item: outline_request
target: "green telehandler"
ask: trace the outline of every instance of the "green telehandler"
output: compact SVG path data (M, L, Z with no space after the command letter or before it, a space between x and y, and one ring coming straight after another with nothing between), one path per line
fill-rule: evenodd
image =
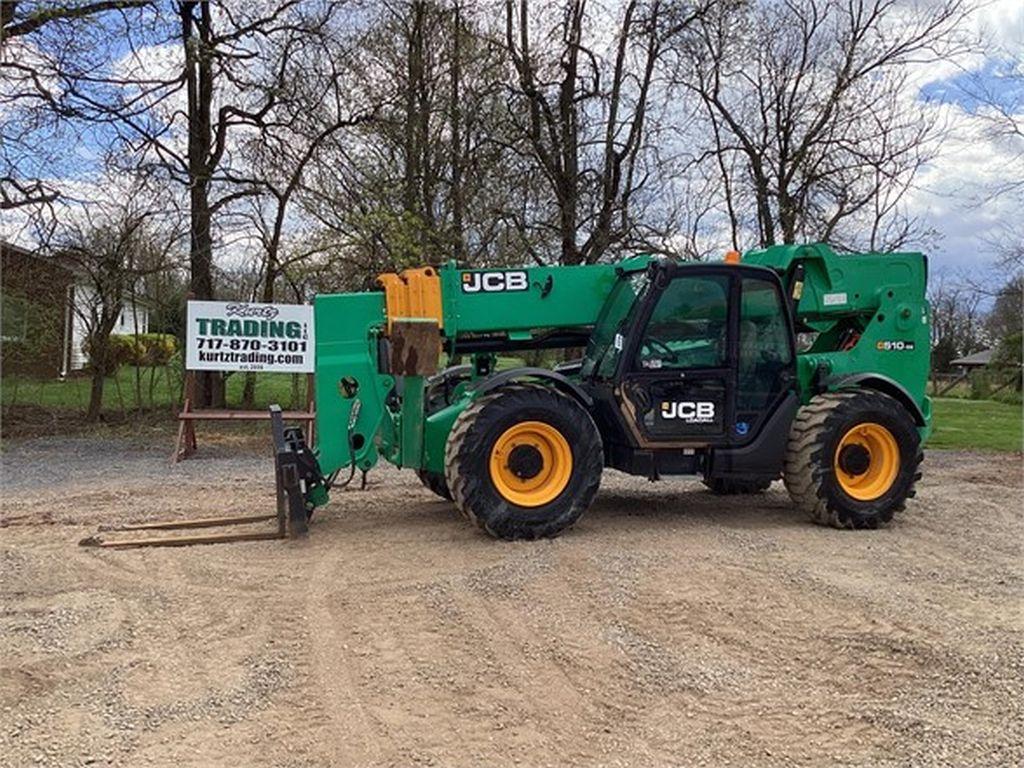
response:
M925 296L928 263L922 253L837 254L824 244L775 246L711 263L682 263L646 255L611 264L462 270L453 263L380 276L380 292L322 295L315 298L317 446L305 446L299 430L287 430L277 450L287 455L299 501L309 515L327 501L330 488L372 468L380 458L417 472L424 484L488 533L505 540L555 536L573 524L592 502L606 466L654 480L667 475L698 475L715 494L757 493L781 476L796 507L819 523L854 530L885 525L914 493L932 414L925 390L929 365L929 309ZM550 368L525 367L498 370L498 357L542 349L583 350L580 359ZM441 358L466 362L440 369Z

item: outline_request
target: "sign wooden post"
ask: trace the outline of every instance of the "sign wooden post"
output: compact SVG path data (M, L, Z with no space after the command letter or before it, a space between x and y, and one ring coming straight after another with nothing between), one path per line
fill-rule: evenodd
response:
M194 421L190 418L182 418L191 413L196 394L196 379L194 371L186 371L185 376L183 400L183 406L179 416L179 424L177 440L175 451L172 457L175 462L179 461L194 453L197 447L195 434Z

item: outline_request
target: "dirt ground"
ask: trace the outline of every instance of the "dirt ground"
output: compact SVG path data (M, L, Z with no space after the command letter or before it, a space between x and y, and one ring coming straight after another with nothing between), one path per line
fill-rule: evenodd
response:
M1018 765L1024 763L1024 655L1022 602L1022 484L1020 456L930 452L918 498L891 529L863 534L818 528L793 515L781 483L757 497L716 498L692 480L649 482L608 471L595 505L572 532L555 541L507 544L487 539L405 472L375 470L368 491L339 493L303 542L267 542L162 550L102 551L76 546L97 524L271 509L271 462L259 455L223 446L173 468L167 463L168 445L51 438L4 444L2 526L0 530L0 765L236 766L585 765Z

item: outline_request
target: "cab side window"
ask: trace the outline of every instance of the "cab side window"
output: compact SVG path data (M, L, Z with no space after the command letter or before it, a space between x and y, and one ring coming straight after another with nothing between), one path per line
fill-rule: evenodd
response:
M792 352L782 297L774 284L768 281L755 278L744 278L742 282L738 354L738 411L759 410L768 406L782 389L781 375L792 364Z
M676 277L663 292L645 328L633 366L634 370L650 370L724 367L727 363L727 328L729 279L726 275Z

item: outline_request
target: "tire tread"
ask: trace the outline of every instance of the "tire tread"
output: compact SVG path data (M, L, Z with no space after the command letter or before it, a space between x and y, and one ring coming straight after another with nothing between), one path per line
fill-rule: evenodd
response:
M822 454L844 411L851 407L863 409L889 410L896 409L906 414L901 404L885 394L868 390L851 390L817 395L799 411L791 428L784 465L783 481L795 506L818 524L839 528L874 528L891 521L895 513L905 509L906 499L913 498L916 493L914 485L921 477L920 466L924 456L920 443L915 448L910 484L904 496L898 498L892 505L881 508L872 516L854 514L846 510L829 495L826 482L832 471L831 460L823 461Z
M590 416L574 399L554 389L541 385L513 384L482 396L466 408L456 419L446 444L445 455L445 476L455 504L469 520L492 536L507 539L531 539L553 537L572 524L589 505L600 484L603 461L603 446L597 429ZM473 443L474 428L487 409L500 401L504 407L511 409L533 406L547 398L558 398L547 403L555 410L575 409L578 415L585 419L592 438L574 444L574 474L579 468L586 473L583 486L575 491L570 511L547 522L497 528L488 521L492 518L482 506L486 497L481 484L487 480L465 470L465 463L470 454L481 449Z

